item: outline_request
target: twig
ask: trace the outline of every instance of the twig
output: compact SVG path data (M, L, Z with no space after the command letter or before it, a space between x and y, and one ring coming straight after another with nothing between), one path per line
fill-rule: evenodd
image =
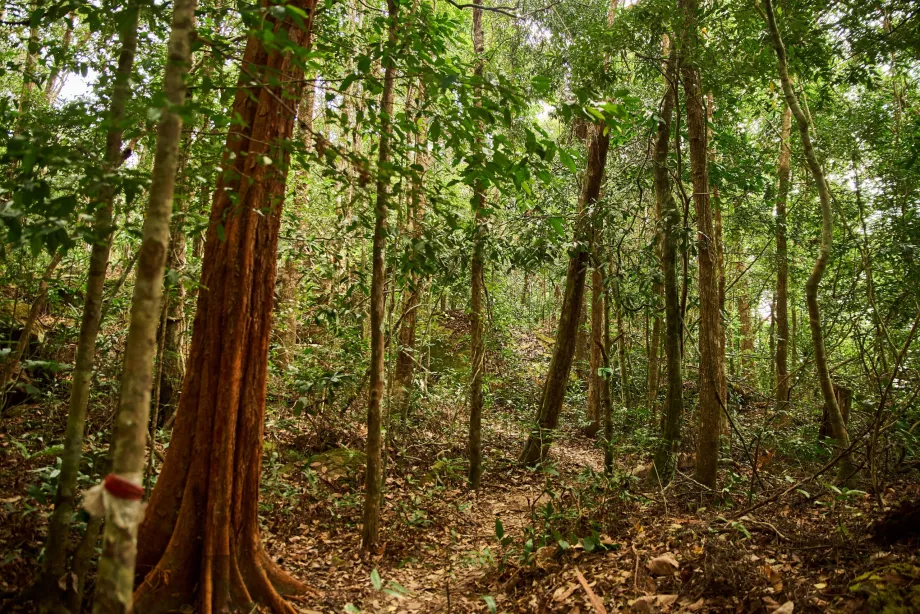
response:
M576 577L587 594L589 600L597 614L608 614L600 598L594 593L581 571L577 568L575 569Z

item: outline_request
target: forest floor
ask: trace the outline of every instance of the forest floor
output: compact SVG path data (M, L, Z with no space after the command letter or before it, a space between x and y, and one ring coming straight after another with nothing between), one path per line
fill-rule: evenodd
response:
M883 508L862 491L842 492L818 481L809 481L772 504L740 516L756 486L755 503L815 471L822 459L806 463L779 453L763 455L755 477L739 444L723 460L723 491L712 493L689 478L693 468L684 465L668 487L644 487L635 474L648 455L645 445L618 448L614 473L604 476L602 449L579 431L577 407L567 407L548 463L538 470L523 469L517 462L546 358L546 339L521 333L514 341L513 355L495 359L484 436L485 472L480 490L472 494L465 486L463 386L416 411L411 428L392 427L380 549L364 556L359 549L364 466L361 397L343 414L295 417L289 409L273 409L267 420L262 502L263 539L270 554L313 589L292 601L301 612L563 612L567 613L636 612L920 612L920 559L916 550L918 521L894 532L908 540L882 546L873 535L875 522L903 502L920 502L917 474L890 477ZM57 450L36 434L63 431L62 407L36 407L0 425L0 595L13 593L30 584L40 556ZM756 407L738 417L743 433L761 418ZM105 447L90 438L91 457L102 457Z

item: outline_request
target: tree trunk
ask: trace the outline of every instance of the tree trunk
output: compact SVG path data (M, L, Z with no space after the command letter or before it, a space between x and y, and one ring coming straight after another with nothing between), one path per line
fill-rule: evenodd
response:
M755 372L754 353L755 347L753 326L751 316L751 304L748 294L749 288L743 277L736 286L737 297L736 301L740 327L741 345L740 367L742 377L748 380L754 378ZM743 262L737 262L736 269L742 276L746 268Z
M624 320L623 314L624 310L621 297L621 289L617 280L614 285L614 294L617 328L617 345L618 355L619 377L621 388L621 402L626 410L628 416L632 416L631 398L628 372L627 355L628 333Z
M585 280L591 247L590 221L584 213L578 221L574 230L575 247L570 252L562 306L553 353L542 395L535 426L529 437L520 457L522 464L533 465L545 459L549 450L562 406L575 352L576 335L584 293ZM609 136L599 127L592 128L588 151L588 165L582 184L579 210L585 212L590 211L600 192L609 145Z
M580 315L576 335L576 346L574 364L577 376L581 380L586 380L588 376L587 370L589 358L589 333L587 325L587 316L588 312L587 297L586 293L579 311Z
M776 242L777 266L776 316L777 337L776 352L776 372L777 380L776 413L783 414L788 410L789 398L789 374L787 358L789 343L788 284L787 212L787 204L790 184L791 168L791 152L790 145L792 112L787 105L784 110L781 129L781 138L778 165L778 191L776 203Z
M278 333L278 367L283 373L293 364L297 335L297 264L294 253L287 253L284 258L279 277L279 304L276 310L281 321Z
M656 307L655 314L653 320L647 359L648 366L647 381L647 407L651 416L656 411L660 377L660 364L659 357L661 346L661 331L662 319L660 313L660 307ZM653 290L657 301L662 293L662 285L658 282ZM660 267L661 258L660 251L656 245L656 251L659 255L658 259ZM661 245L661 238L656 236L656 244ZM660 214L658 218L660 224Z
M395 89L396 71L394 58L399 15L396 0L387 0L389 18L388 49L384 56L385 69L380 106L381 130L378 147L375 214L372 255L372 278L370 302L370 331L371 351L367 423L367 463L362 532L362 549L369 550L376 547L378 543L383 480L381 423L381 403L384 395L385 369L385 343L384 334L386 267L385 258L388 205L391 172L388 168L390 159L392 131L392 117Z
M76 495L77 481L81 462L84 432L95 357L96 341L100 327L105 280L109 262L112 236L112 209L115 191L111 185L104 185L100 189L94 224L94 242L91 249L86 291L76 352L61 467L56 489L54 510L50 517L42 573L38 586L42 587L40 608L57 609L62 602L62 596L58 589L58 580L66 573L66 552ZM137 2L131 2L125 8L122 16L121 47L109 110L109 120L112 126L106 138L105 171L112 172L120 166L123 160L122 150L123 140L121 127L127 103L131 95L130 83L136 51L139 8Z
M658 121L653 164L653 174L656 198L656 208L661 211L660 249L662 255L661 262L665 303L665 348L667 389L661 419L661 439L654 456L654 477L662 483L669 482L676 466L676 451L679 440L683 413L682 384L682 345L681 308L676 265L681 219L673 194L667 164L671 125L676 95L676 58L672 55L668 58L665 68L666 86Z
M421 299L425 286L425 279L414 270L422 263L417 260L414 247L411 247L409 259L412 263L407 292L404 293L403 313L399 336L399 346L395 369L393 405L398 416L404 421L408 418L413 388L414 367L418 360L416 348L416 333ZM421 109L415 114L419 132L417 136L414 158L416 175L413 179L408 208L406 230L413 243L420 240L422 236L426 202L424 179L430 162L427 147L427 119ZM419 83L419 100L424 102L425 96L424 83Z
M607 384L605 379L598 372L603 365L604 319L604 280L601 267L602 255L599 248L601 233L596 227L594 239L594 263L591 279L591 319L590 342L590 367L588 378L587 416L589 423L585 433L592 438L601 427L603 389Z
M181 0L174 4L163 90L170 107L165 108L158 128L157 143L149 200L144 224L121 383L121 397L116 418L112 472L105 480L114 477L139 489L142 482L151 396L153 365L163 289L163 279L169 241L169 232L181 134L182 117L172 110L183 106L186 93L185 81L191 56L191 41L194 31L196 0ZM116 495L107 487L103 548L99 566L94 613L131 612L138 525L144 511L139 497Z
M811 124L799 104L789 75L785 48L776 21L771 0L765 0L764 5L768 27L778 62L778 70L786 102L797 122L804 154L818 191L820 200L822 225L820 253L806 283L806 297L809 314L809 322L814 350L814 358L825 407L831 423L832 433L841 456L837 481L846 482L855 474L850 454L846 451L849 447L849 434L836 400L832 380L828 369L818 294L820 284L831 256L833 236L833 214L830 193L823 169L814 151L809 132Z
M612 377L608 376L603 379L603 386L601 392L601 400L604 416L604 459L605 471L609 476L613 471L613 450L612 446L613 432L612 399L611 391ZM609 287L605 287L603 295L603 349L602 356L604 369L609 375L611 366L609 358L612 346L610 335L610 310L611 300Z
M167 260L167 269L175 273L175 282L168 287L164 298L167 302L163 334L163 362L160 383L157 416L157 423L162 424L169 420L177 407L182 384L185 373L185 357L182 344L185 327L184 305L186 298L185 288L181 278L186 266L187 256L187 243L183 225L186 206L183 202L179 209L179 219L174 221Z
M697 218L698 242L699 306L700 311L699 338L700 365L699 370L699 433L695 477L697 481L712 489L716 486L722 415L721 383L719 354L720 350L721 316L719 305L718 266L718 250L709 193L707 131L699 70L689 59L693 56L698 36L696 16L697 0L678 0L684 14L685 26L681 42L682 72L685 93L694 204Z
M188 363L171 443L140 531L138 573L143 579L134 596L138 612L169 612L194 603L197 613L223 612L260 603L275 612L295 612L282 596L301 592L305 587L282 571L267 555L260 541L258 512L268 356L280 225L289 156L284 144L292 138L295 112L286 101L299 99L302 72L289 53L265 47L260 36L251 35L246 46L232 115L240 120L228 135L222 173L215 190L202 267L202 277ZM294 5L309 14L302 29L290 21L268 21L276 40L289 40L292 45L310 49L314 2L306 0Z
M483 395L483 380L485 365L483 306L485 227L484 221L485 195L483 182L476 180L473 201L473 222L474 226L471 269L471 367L470 416L468 446L470 461L468 478L470 487L476 490L479 486L482 470L481 420L484 402ZM484 72L484 40L482 26L482 0L474 0L472 37L474 50L477 60L474 70L475 104L481 106L481 82ZM479 121L479 133L483 132L483 124ZM477 144L482 145L480 137Z

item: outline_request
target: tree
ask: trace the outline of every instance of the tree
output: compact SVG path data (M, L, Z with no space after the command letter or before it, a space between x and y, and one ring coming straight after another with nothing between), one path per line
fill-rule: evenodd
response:
M484 327L483 316L484 256L485 230L484 218L485 198L485 190L482 180L476 180L474 187L474 194L472 199L473 217L473 240L471 264L471 371L469 441L468 446L470 465L468 479L471 488L475 489L479 487L482 469L481 423L483 407L483 379L485 367ZM473 44L476 61L474 72L474 78L481 82L484 71L484 43L482 27L482 0L475 0L472 18L473 28ZM477 85L476 100L475 104L481 108L481 85ZM482 131L482 122L478 124ZM482 139L478 139L480 148Z
M283 597L303 591L304 585L281 570L269 557L260 541L258 511L269 343L280 224L290 154L287 145L293 134L297 101L302 87L303 59L310 52L315 6L311 0L291 4L285 13L258 14L247 41L233 107L234 127L227 138L222 171L214 194L202 267L202 280L186 372L171 444L139 533L138 575L144 579L135 592L135 607L141 612L166 612L194 602L198 612L227 611L254 602L278 612L295 612Z
M778 72L787 106L796 120L806 161L819 195L821 216L821 239L819 255L806 283L806 297L815 363L825 408L840 457L838 480L844 482L850 480L855 472L848 450L850 446L848 431L834 392L834 388L828 367L818 294L820 284L830 260L833 240L833 214L830 191L821 165L815 153L810 134L810 121L799 104L789 73L785 47L776 19L771 0L764 0L764 9L771 42L777 57Z
M387 0L388 26L388 47L383 56L384 74L380 103L380 136L378 144L375 214L372 257L372 277L370 303L370 321L371 351L367 422L367 466L365 482L365 497L362 530L362 547L366 550L376 547L379 539L379 528L383 481L382 439L381 433L382 423L381 405L384 394L385 372L385 341L384 337L386 268L385 259L388 209L391 175L390 158L396 74L395 48L398 33L400 4L395 0Z
M542 394L534 430L530 434L520 457L522 464L533 465L544 460L552 443L553 431L557 427L575 351L576 334L585 287L585 281L591 249L590 216L586 214L593 208L599 196L610 140L609 134L603 127L595 125L589 128L589 139L586 170L579 200L579 209L584 212L577 221L574 231L575 246L570 250L562 304L553 352Z
M789 344L788 291L787 205L791 171L791 150L790 146L792 111L787 105L783 112L780 140L780 149L778 163L778 189L776 201L776 242L777 264L776 315L777 338L776 349L776 412L781 415L787 411L789 402L789 376L787 358Z
M110 183L101 186L99 201L96 205L94 227L95 240L92 245L80 329L73 372L61 469L56 490L54 510L50 518L42 575L38 583L43 608L51 610L59 609L63 604L58 588L60 579L66 572L66 550L76 495L77 481L83 450L84 431L96 350L96 343L101 321L104 284L109 262L112 236L112 210L116 187ZM121 12L122 28L120 32L121 46L108 113L109 129L107 134L104 172L113 173L123 162L123 126L126 107L131 95L130 83L137 46L139 5L132 1Z
M676 464L676 447L679 441L683 410L683 390L681 338L681 312L677 281L676 256L678 247L680 216L672 190L667 162L672 120L677 96L676 83L676 58L670 53L664 69L666 84L660 108L654 147L653 174L657 208L661 211L661 228L659 234L665 310L665 351L667 390L661 420L661 438L653 460L655 475L662 483L669 481L673 474Z
M695 477L701 483L711 488L716 486L722 415L721 382L720 338L721 332L720 296L718 282L718 250L709 191L707 132L706 115L696 58L699 50L696 12L698 8L696 0L679 0L683 18L683 29L679 38L679 50L685 95L694 205L697 221L697 240L700 320L698 337L700 358L699 373L699 435L697 451Z
M106 521L93 612L131 612L138 527L143 514L141 481L143 473L152 385L152 372L163 289L163 283L182 123L179 111L185 102L186 88L185 80L191 57L191 39L194 32L196 0L182 0L174 3L163 89L169 106L163 110L157 133L157 146L134 293L121 385L121 397L116 418L112 472L106 479L105 510Z

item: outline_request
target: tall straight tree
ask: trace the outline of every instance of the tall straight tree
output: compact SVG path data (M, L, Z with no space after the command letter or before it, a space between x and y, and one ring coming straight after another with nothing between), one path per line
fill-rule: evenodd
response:
M720 363L719 357L721 328L720 297L718 279L718 251L709 191L706 111L697 62L697 56L700 50L697 18L698 0L677 0L682 13L683 23L679 48L682 78L685 93L694 207L697 219L697 240L700 320L698 337L700 358L699 373L699 432L695 474L697 481L711 488L716 485L722 411Z
M579 205L580 215L574 230L574 247L570 250L563 299L554 348L537 415L535 428L530 434L520 457L521 462L527 465L533 465L545 459L552 442L553 432L557 427L575 352L576 334L585 291L585 281L591 250L590 212L594 207L599 195L609 147L609 136L603 126L593 124L589 129L589 139L587 157L587 168L583 179Z
M474 185L474 194L472 200L474 227L471 266L471 363L470 414L468 449L470 464L468 478L470 487L474 489L479 487L482 469L481 419L484 401L483 396L483 380L485 364L483 305L485 224L483 220L485 204L485 195L483 182L477 179ZM474 51L477 57L474 70L476 106L481 106L481 82L484 71L484 40L482 26L482 0L474 0L472 36ZM477 143L481 151L482 145L482 138L477 136ZM484 127L479 121L479 133Z
M370 301L370 327L371 347L367 421L367 461L362 532L362 547L366 550L376 547L378 542L383 480L382 437L382 414L381 407L384 394L385 370L385 346L384 329L385 323L386 245L388 206L391 175L390 166L392 131L392 123L396 78L395 49L399 24L399 0L387 0L388 26L388 42L383 56L384 78L380 101L380 133L378 147L375 211L372 254L372 277Z
M157 326L159 322L170 225L182 127L181 109L186 97L186 78L190 64L192 38L195 31L196 0L178 0L174 3L163 88L168 106L163 109L157 135L157 143L148 205L144 223L121 382L121 398L116 418L112 472L106 479L105 510L106 518L93 613L131 612L137 552L138 525L143 515L143 506L138 495L143 493L142 483L150 408Z
M810 134L810 120L799 104L788 70L786 51L773 8L772 0L765 0L764 7L767 24L773 47L777 57L778 72L786 102L796 120L807 164L819 194L821 217L821 239L819 255L806 283L806 298L816 369L826 412L840 457L838 480L843 483L849 481L855 472L849 451L850 443L847 428L836 398L833 384L828 367L818 294L821 282L831 257L833 237L833 214L830 191L823 169L814 150Z
M249 34L232 111L234 118L213 199L202 267L202 277L187 369L170 446L140 531L137 575L144 579L135 592L135 607L142 612L168 612L192 605L198 613L226 612L260 603L275 612L294 613L283 597L305 590L303 585L283 572L265 551L260 539L258 514L268 358L279 233L296 108L302 86L302 66L297 59L310 49L315 0L300 0L282 17L268 11Z
M106 182L101 188L95 210L94 241L91 250L86 290L75 359L61 467L56 490L54 511L50 518L41 579L38 585L41 589L39 596L42 609L58 609L62 604L58 581L66 573L66 551L74 505L82 452L84 432L95 357L96 343L100 325L104 284L109 262L112 236L112 217L116 186ZM119 14L121 47L108 110L108 127L103 173L112 173L122 164L123 126L126 106L131 96L130 82L136 53L139 7L138 2L130 1Z
M792 111L786 104L782 119L780 149L778 163L778 189L775 213L777 268L776 315L776 376L777 380L776 395L776 412L781 415L788 409L789 399L789 375L787 358L789 343L788 290L787 208L791 171L791 151L790 146Z
M399 332L399 343L394 376L393 406L396 413L404 422L408 417L412 394L415 366L418 356L416 349L416 334L418 323L418 315L426 279L413 269L420 264L412 248L410 255L413 265L407 290L404 297L402 322ZM427 131L427 118L423 109L426 95L424 82L419 80L418 107L415 118L418 129L414 157L415 175L412 180L412 185L407 206L406 229L413 242L419 241L422 237L426 203L425 184L425 177L430 163L428 150Z
M656 205L661 211L660 250L665 306L665 346L667 390L661 420L661 437L653 459L656 479L666 482L670 480L675 468L676 448L679 441L683 410L682 388L681 313L676 264L681 218L672 191L667 163L671 126L676 98L676 59L672 53L665 64L665 75L666 85L658 121L653 162L653 175L656 199Z
M607 381L598 373L603 364L605 322L604 277L601 264L603 257L600 247L602 231L599 215L594 215L596 220L593 224L593 262L591 278L591 282L590 357L590 367L588 379L587 416L589 423L586 434L593 436L601 429L601 416L603 409L603 388L607 387Z

